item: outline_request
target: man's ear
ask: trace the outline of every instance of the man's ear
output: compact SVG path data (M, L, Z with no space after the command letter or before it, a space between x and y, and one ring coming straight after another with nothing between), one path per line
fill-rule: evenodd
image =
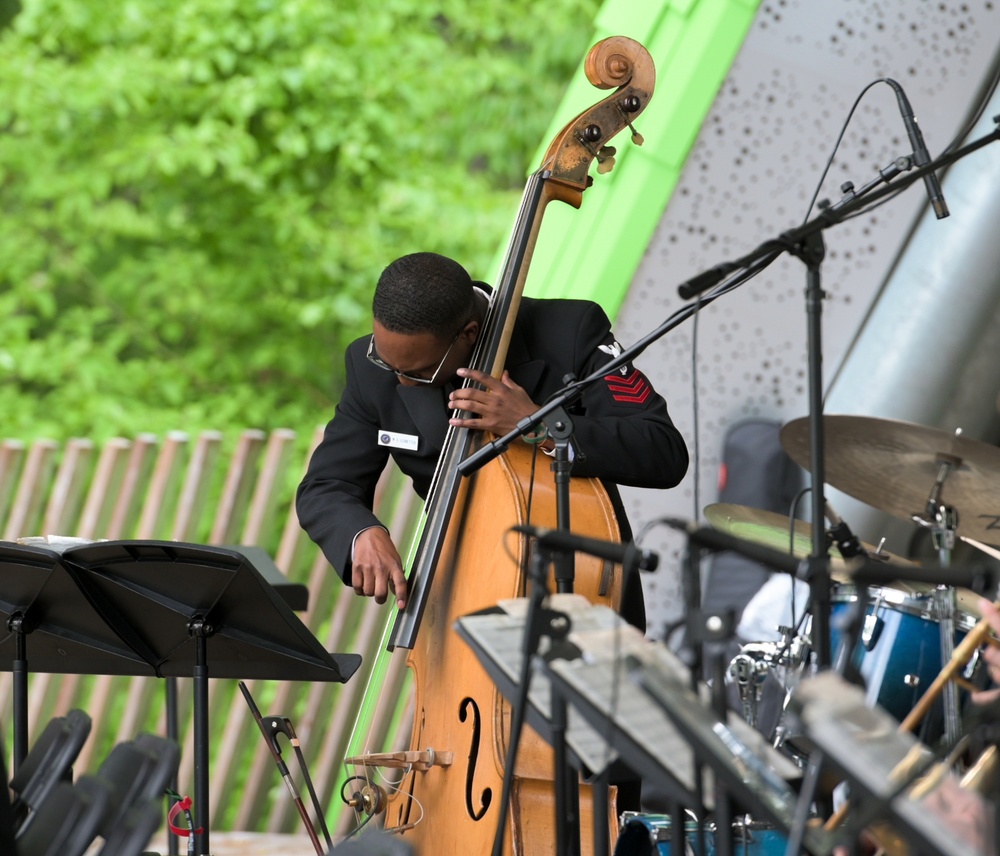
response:
M468 322L459 334L468 340L469 344L474 345L478 340L481 328L481 322L475 319Z

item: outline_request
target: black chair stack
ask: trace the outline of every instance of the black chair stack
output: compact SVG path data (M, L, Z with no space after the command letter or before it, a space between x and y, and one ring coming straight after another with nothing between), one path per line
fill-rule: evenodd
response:
M10 788L14 795L11 806L14 828L19 833L27 828L34 820L35 812L46 800L59 783L72 781L72 767L91 730L91 719L84 711L73 709L64 716L53 718L46 726L10 780Z
M0 850L15 856L81 856L99 841L97 856L139 856L164 819L165 790L178 768L181 753L176 742L148 734L115 745L94 775L72 776L72 767L90 731L91 721L85 713L76 709L65 716L54 718L45 728L10 781L9 826L5 826L0 805Z

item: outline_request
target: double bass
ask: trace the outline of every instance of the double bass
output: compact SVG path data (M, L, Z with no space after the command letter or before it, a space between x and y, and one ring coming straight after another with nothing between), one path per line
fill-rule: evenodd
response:
M487 853L496 836L512 712L472 652L453 630L455 619L525 593L529 538L509 532L514 525L555 526L558 520L555 479L542 477L545 467L533 467L533 447L518 442L470 477L461 476L457 467L484 442L480 432L451 427L428 495L420 535L410 561L408 603L397 615L388 646L394 657L405 656L414 687L413 726L408 750L384 753L366 752L346 759L345 764L363 767L373 783L375 767L392 767L403 772L393 788L366 790L367 810L382 812L385 832L400 832L419 854L451 856ZM635 142L642 143L631 124L651 98L655 75L651 57L639 42L621 36L604 39L589 51L585 64L586 77L596 88L616 90L565 125L549 145L539 169L530 175L471 366L499 378L546 205L556 200L578 208L592 180L588 171L596 159L599 173L611 170L614 153L607 141L628 126ZM505 854L539 856L555 853L554 753L527 727L519 741L505 831ZM573 528L595 538L620 541L619 527L609 497L598 479L571 478L570 500ZM579 553L575 558L575 591L593 602L619 607L622 583L620 571L609 575L602 561ZM586 830L593 821L585 785L580 798L581 840L585 854L592 839ZM608 808L611 829L617 812L612 787Z

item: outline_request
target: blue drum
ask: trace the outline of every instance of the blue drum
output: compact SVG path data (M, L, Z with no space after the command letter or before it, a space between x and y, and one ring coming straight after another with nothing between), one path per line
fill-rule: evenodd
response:
M853 654L853 663L865 681L867 702L870 706L879 705L900 721L908 715L942 669L940 625L933 596L885 588L870 588L863 631ZM856 599L854 587L842 586L833 594L831 611L832 649L836 661L842 638L841 630ZM925 740L940 736L942 703L939 699L929 715L925 728ZM955 644L959 643L975 622L967 613L955 615ZM969 678L975 667L975 658L966 670Z
M613 856L684 856L688 853L695 853L697 825L693 820L685 824L685 848L672 851L671 819L669 815L626 812L621 817L620 830ZM787 842L786 836L768 825L751 821L733 823L733 853L737 856L784 856ZM705 832L706 856L715 856L717 849L717 833L713 825L708 825Z

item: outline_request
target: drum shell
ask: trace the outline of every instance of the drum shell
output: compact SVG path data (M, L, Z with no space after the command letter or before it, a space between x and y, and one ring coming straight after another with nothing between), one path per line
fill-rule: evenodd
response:
M680 856L696 852L697 822L688 820L685 824L685 848L673 850L672 821L670 815L633 813L627 812L622 815L618 840L614 852L615 856ZM772 826L758 822L751 821L733 823L733 852L742 856L784 856L788 837ZM717 831L713 824L705 824L705 856L715 856L718 848Z
M865 627L850 660L865 682L866 701L870 706L879 705L900 722L908 715L943 668L940 621L934 599L930 594L915 593L893 588L870 588L868 592ZM832 649L837 658L843 639L842 627L858 597L854 586L839 586L831 598L831 628ZM921 738L932 743L942 735L943 703L939 698L922 724ZM954 644L958 645L975 623L975 618L958 609L954 619ZM977 663L971 662L963 677L974 680Z

